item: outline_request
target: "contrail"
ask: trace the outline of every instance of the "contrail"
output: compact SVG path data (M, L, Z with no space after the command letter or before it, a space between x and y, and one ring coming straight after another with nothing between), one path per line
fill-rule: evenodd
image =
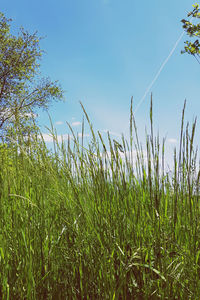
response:
M158 78L163 69L173 54L175 50L183 36L185 32L186 31L183 31L177 40L175 44L167 57L164 61L160 68L156 74L154 78L151 83L146 90L143 96L137 105L133 113L136 114L137 111L147 95L150 90Z

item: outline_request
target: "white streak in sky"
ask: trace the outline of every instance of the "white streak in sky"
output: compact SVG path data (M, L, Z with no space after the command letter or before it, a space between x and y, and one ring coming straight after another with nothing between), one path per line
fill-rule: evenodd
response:
M149 85L140 101L138 103L134 111L134 113L135 115L137 111L145 99L145 98L152 87L158 78L163 69L173 54L175 50L183 36L185 32L186 31L183 31L173 47L169 54L165 60L156 74L150 85Z

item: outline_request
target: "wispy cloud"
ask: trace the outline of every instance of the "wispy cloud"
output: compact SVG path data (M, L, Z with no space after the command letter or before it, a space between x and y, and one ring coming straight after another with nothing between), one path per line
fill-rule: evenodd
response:
M168 143L172 144L176 144L177 143L177 139L173 138L169 138L168 140L167 138Z
M7 117L11 120L9 121L14 121L15 119L15 115L14 110L13 110L9 108L1 108L0 111L0 116L3 120L3 118L7 118ZM34 119L39 116L37 115L39 114L37 114L30 112L31 113L25 112L21 112L23 113L19 113L19 117L22 118L26 117L26 118L30 119L30 118Z
M58 121L54 123L57 125L61 125L65 123L62 121Z
M76 122L72 122L71 124L73 127L78 126L82 125L81 124L81 122L77 121Z
M42 134L43 138L45 142L50 143L48 142L53 142L53 136L51 134L43 133ZM58 142L62 142L60 141L64 140L62 141L69 140L67 139L72 137L68 134L63 134L65 135L57 135L56 137Z
M83 134L83 137L89 137L91 135L87 134ZM78 133L78 137L82 137L82 133Z
M73 141L73 139L72 135L66 134L62 134L64 135L57 135L56 138L59 143L62 141L67 141L68 139L72 139ZM50 134L46 133L42 133L43 138L45 142L50 143L54 142L53 141L53 136ZM91 136L88 134L83 134L83 138ZM78 133L78 137L82 138L82 133Z
M121 137L121 134L120 134L116 132L110 131L107 129L103 129L105 130L100 130L104 133L110 132L108 133L111 135L117 137Z

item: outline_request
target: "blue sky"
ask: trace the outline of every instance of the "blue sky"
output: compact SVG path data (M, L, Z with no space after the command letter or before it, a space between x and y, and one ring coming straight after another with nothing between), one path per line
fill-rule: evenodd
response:
M8 17L13 19L12 27L18 29L21 25L30 32L38 31L39 36L45 36L41 43L41 47L46 51L41 62L41 72L54 80L59 80L65 92L66 103L54 103L49 111L59 135L69 133L66 125L66 121L73 125L75 131L81 132L80 124L83 114L79 102L80 100L85 107L96 130L101 130L102 133L108 130L113 133L113 138L122 133L128 135L130 102L131 96L133 96L135 108L139 102L158 71L163 62L169 54L182 31L180 20L191 10L194 2L190 0L166 1L155 0L151 1L117 0L42 0L28 1L22 0L14 1L1 0L1 11ZM181 112L185 98L187 101L187 107L186 118L191 122L195 116L199 117L200 111L200 66L192 56L180 54L187 36L185 35L178 45L175 51L141 105L135 115L140 136L144 140L144 127L149 125L148 115L151 91L153 93L154 115L155 130L159 129L160 135L167 137L167 143L175 147L180 129ZM42 126L49 124L47 113L40 112L39 122L44 133L46 129ZM197 130L199 132L199 122Z

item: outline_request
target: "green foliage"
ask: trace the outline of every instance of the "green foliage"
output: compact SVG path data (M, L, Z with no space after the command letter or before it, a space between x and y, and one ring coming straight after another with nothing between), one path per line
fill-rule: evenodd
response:
M185 42L186 46L185 46L183 51L180 52L182 53L187 53L194 56L200 64L199 58L200 52L200 44L198 39L196 39L195 38L199 38L200 36L200 23L195 24L193 21L193 23L191 22L193 19L197 19L196 20L200 18L200 11L199 4L194 4L193 6L193 10L190 12L189 12L187 16L192 18L189 20L184 19L180 21L183 23L183 27L187 34L190 38L193 38L196 40L194 41L187 41Z
M165 167L164 139L160 148L159 136L155 137L153 129L153 108L151 100L150 115L150 134L147 134L145 149L141 147L131 104L130 127L130 143L124 139L112 140L108 133L108 144L104 141L99 131L96 135L85 111L86 118L89 123L92 139L91 145L84 145L83 139L79 139L71 128L73 139L69 139L66 144L60 144L53 128L49 132L54 141L54 152L49 151L38 133L33 137L34 141L28 145L22 133L20 143L13 143L11 148L4 144L0 144L0 299L35 299L93 299L98 300L181 299L199 300L200 282L200 193L199 186L200 172L194 144L195 121L191 129L184 124L185 104L182 115L179 154L174 153L174 167L169 174ZM81 131L84 135L84 123Z
M37 33L31 34L21 28L17 36L12 35L10 31L10 25L11 19L8 19L0 12L0 127L1 133L6 130L6 126L17 122L19 127L26 120L25 116L32 114L38 108L42 108L47 109L52 99L53 100L61 100L63 97L63 92L57 82L53 82L48 78L40 78L39 73L39 61L42 55L42 51L39 44L41 39L37 35Z

